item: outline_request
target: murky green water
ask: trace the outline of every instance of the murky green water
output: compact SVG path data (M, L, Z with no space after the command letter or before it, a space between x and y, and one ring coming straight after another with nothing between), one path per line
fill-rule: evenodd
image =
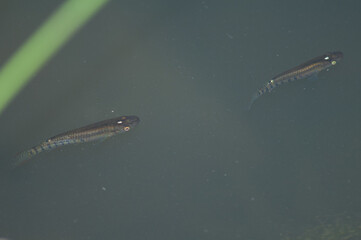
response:
M360 215L360 119L361 115L359 57L361 35L359 29L361 4L356 1L343 2L337 1L154 1L113 1L83 28L40 72L0 117L0 155L1 163L0 234L12 240L53 239L158 239L279 239L287 233L296 233L317 222L319 216L346 214ZM59 133L105 119L122 115L138 115L142 121L134 130L101 143L71 146L39 155L22 168L10 169L16 153ZM23 42L62 1L35 0L30 2L8 1L0 5L0 64L4 63ZM250 112L244 111L253 93L273 76L318 55L340 49L345 56L342 62L329 71L320 73L317 81L302 80L282 86L258 99Z

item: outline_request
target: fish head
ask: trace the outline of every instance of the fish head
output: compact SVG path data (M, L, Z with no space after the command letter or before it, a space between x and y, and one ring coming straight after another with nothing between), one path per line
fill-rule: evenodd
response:
M335 51L337 52L330 52L326 54L325 53L324 60L328 62L332 65L334 65L340 61L343 57L343 53L339 51Z
M135 116L121 116L123 117L119 117L116 122L119 127L121 131L128 131L136 126L140 121L139 117Z

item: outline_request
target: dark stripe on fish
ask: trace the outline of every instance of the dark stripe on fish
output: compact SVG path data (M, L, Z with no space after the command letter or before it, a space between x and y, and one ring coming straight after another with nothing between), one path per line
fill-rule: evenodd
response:
M47 151L66 145L72 144L89 142L93 141L102 140L111 137L120 133L127 132L138 124L140 120L137 116L123 116L117 118L106 120L99 122L80 128L69 131L63 133L50 138L36 146L19 154L17 158L16 166L22 165L34 156L42 152Z
M275 76L254 94L250 102L248 109L250 109L255 100L267 92L271 92L274 88L283 84L297 80L307 78L316 75L320 72L334 65L340 61L343 57L343 52L330 52L312 59L300 65Z

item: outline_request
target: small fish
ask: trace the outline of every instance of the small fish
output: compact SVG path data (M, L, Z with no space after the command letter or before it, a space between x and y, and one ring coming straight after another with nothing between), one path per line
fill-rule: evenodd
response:
M275 76L269 81L253 95L249 105L248 110L250 109L254 102L254 101L267 92L271 92L274 88L285 83L291 82L297 80L311 77L316 75L323 70L327 69L332 66L336 65L343 57L343 53L338 51L339 52L329 52L321 56L312 59L298 66L284 72Z
M50 138L40 144L35 146L30 149L18 154L17 161L14 166L22 165L34 156L42 152L52 150L59 147L66 145L73 144L82 143L94 141L101 141L107 138L111 137L120 133L127 132L138 124L140 120L137 116L122 116L117 118L106 120L89 125L76 129L65 132Z

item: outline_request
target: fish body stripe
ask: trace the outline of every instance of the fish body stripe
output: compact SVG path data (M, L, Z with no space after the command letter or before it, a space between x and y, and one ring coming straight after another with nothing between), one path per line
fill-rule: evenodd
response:
M264 94L271 91L278 86L282 85L282 84L310 77L311 76L316 75L320 72L334 65L343 58L343 52L331 52L312 59L300 65L275 76L269 81L253 95L249 105L247 109L250 109L256 99L257 99Z
M63 133L50 138L36 146L19 154L17 159L16 166L21 165L27 161L34 156L40 153L45 151L49 151L65 145L73 144L82 143L106 139L120 133L126 132L136 126L140 121L138 117L134 116L122 116L122 117L106 120L96 123L80 128L69 131Z

